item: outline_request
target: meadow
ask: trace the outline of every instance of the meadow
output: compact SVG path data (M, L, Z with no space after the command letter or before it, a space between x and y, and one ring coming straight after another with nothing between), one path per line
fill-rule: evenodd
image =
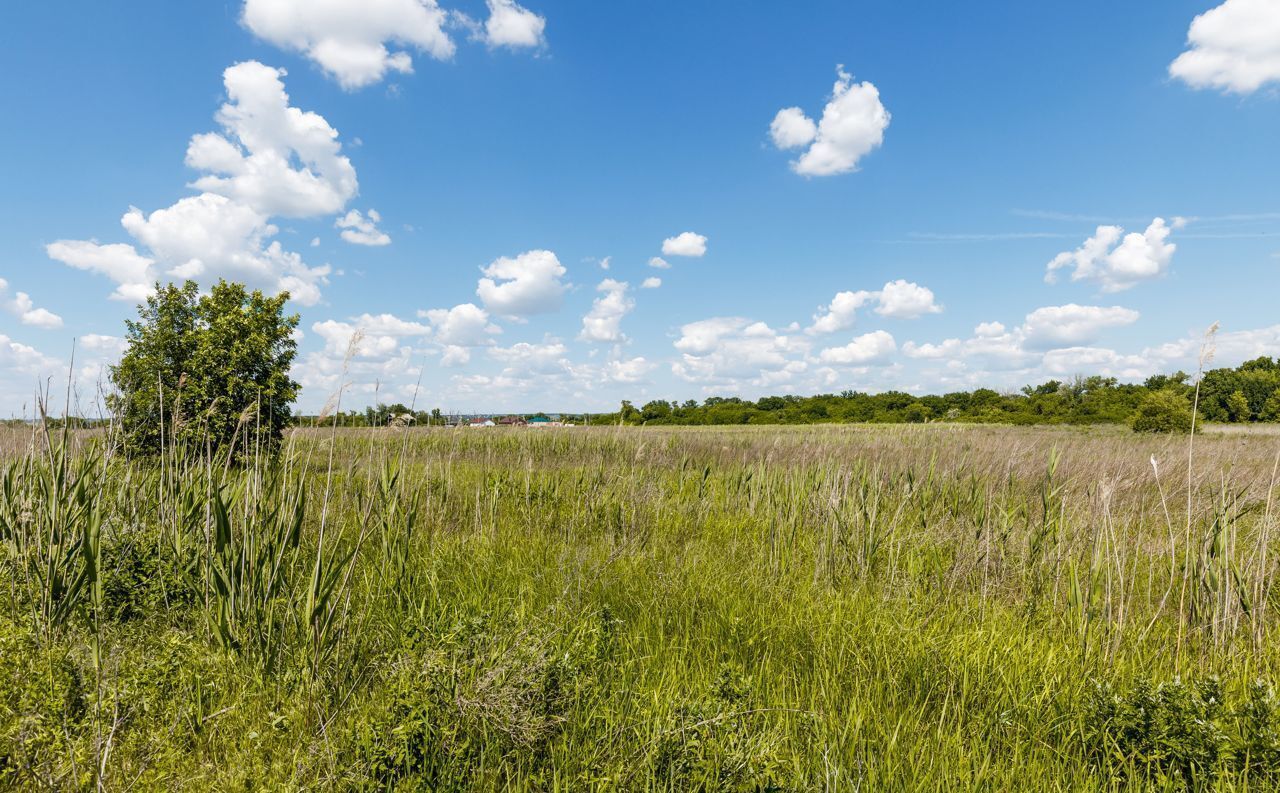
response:
M1251 790L1280 786L1276 577L1278 437L1270 434L1136 435L1125 429L927 424L781 427L293 430L279 460L232 461L170 447L159 460L126 462L95 435L11 428L0 440L0 786L16 789L195 790Z

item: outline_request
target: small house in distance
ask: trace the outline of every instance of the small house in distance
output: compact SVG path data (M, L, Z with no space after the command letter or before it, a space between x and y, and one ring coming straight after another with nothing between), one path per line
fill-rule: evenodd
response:
M540 415L532 417L528 421L528 427L558 427L565 426L561 421L549 417L545 415Z

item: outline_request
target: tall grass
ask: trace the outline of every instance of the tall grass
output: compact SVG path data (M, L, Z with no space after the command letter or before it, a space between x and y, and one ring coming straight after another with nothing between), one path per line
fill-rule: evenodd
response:
M1189 460L1184 440L1098 430L926 426L800 428L295 431L282 458L228 466L220 456L167 446L163 461L131 462L105 452L104 441L45 435L6 451L0 500L0 787L614 790L1143 789L1267 788L1280 782L1274 611L1277 448L1269 436L1200 436Z

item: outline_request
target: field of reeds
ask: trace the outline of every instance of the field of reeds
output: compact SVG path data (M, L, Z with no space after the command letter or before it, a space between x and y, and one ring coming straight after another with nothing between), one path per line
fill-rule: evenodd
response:
M1277 452L1274 435L1137 436L1124 430L930 425L788 427L294 431L279 459L236 462L170 449L158 460L125 462L104 437L11 428L0 443L0 787L27 790L826 790L1248 790L1280 786Z

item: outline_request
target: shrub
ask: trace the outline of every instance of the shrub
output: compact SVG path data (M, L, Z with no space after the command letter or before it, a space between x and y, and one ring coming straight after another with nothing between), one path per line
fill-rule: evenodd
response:
M1160 433L1190 433L1193 427L1193 414L1191 406L1185 396L1171 388L1149 393L1143 398L1130 420L1130 425L1135 432Z
M1280 759L1280 738L1277 734L1277 703L1272 687L1263 681L1256 681L1242 694L1230 695L1214 677L1187 683L1177 680L1156 685L1142 678L1123 688L1096 682L1087 702L1083 733L1087 752L1094 764L1114 778L1157 781L1170 788L1203 789L1227 772L1243 773L1258 781L1275 779Z

